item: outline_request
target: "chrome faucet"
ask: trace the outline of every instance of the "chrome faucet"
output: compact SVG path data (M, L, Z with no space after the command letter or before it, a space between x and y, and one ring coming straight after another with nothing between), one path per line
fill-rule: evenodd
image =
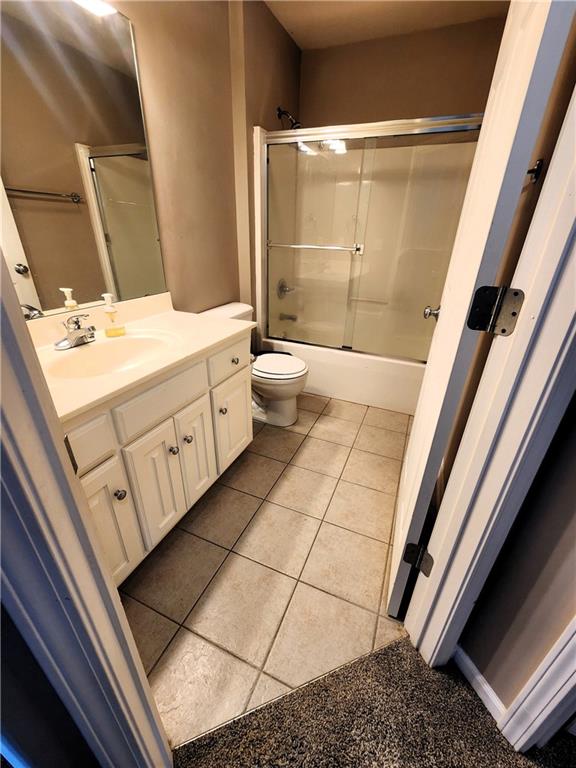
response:
M45 315L40 309L29 304L20 304L23 311L24 316L26 320L30 320L42 317Z
M89 314L80 314L70 316L62 323L66 329L68 335L53 345L56 350L64 350L71 349L78 346L86 344L95 340L95 326L82 326L82 319L89 317Z

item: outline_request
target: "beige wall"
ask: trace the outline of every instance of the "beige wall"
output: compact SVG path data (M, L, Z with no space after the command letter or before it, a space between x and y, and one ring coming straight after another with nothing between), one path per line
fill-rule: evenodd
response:
M151 164L155 187L158 219L167 284L177 310L200 311L238 298L238 283L229 40L227 2L130 2L118 0L114 5L132 20L134 25Z
M484 110L504 24L504 19L487 19L481 21L428 31L324 49L303 51L300 98L300 120L305 127L480 112Z
M482 592L461 639L460 644L506 706L511 702L576 613L576 428L576 404L567 413L520 512L514 527L486 585Z
M276 115L276 107L281 106L297 116L299 107L300 65L300 50L264 3L259 1L244 3L246 98L247 118L249 127L257 125L269 130L277 130L282 127Z
M85 56L74 48L37 33L30 26L11 16L3 15L1 84L2 88L2 177L6 186L53 191L83 191L74 142L101 145L144 141L136 80ZM83 302L98 298L105 289L87 206L63 202L11 197L10 202L43 309L60 306L64 300L58 286L74 286L76 300Z
M259 126L269 130L277 130L282 127L276 115L276 108L280 106L297 116L299 108L300 64L300 50L263 2L244 2L244 31L245 77L248 165L252 292L252 304L255 305L254 254L253 153L253 126Z

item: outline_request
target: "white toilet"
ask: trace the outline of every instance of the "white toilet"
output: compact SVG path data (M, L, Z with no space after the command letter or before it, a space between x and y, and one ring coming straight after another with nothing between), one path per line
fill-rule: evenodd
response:
M271 352L258 355L252 363L253 415L255 419L277 426L288 426L294 424L297 419L297 397L303 390L308 376L308 367L305 362L296 356Z
M289 426L297 421L297 397L303 390L307 379L308 367L305 362L295 356L281 353L267 352L254 357L252 367L253 418L277 426ZM250 305L239 303L231 303L216 307L200 314L206 316L215 315L232 319L252 320L253 309Z

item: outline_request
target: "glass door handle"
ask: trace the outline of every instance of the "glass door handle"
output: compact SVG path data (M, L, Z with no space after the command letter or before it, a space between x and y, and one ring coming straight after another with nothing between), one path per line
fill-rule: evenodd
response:
M349 252L355 254L363 255L364 251L364 243L356 243L352 246L328 245L304 244L296 244L276 243L268 241L267 246L270 248L278 248L308 250L337 251Z
M432 317L437 321L439 316L441 307L439 305L436 309L432 309L430 306L426 306L423 312L423 316L426 320Z

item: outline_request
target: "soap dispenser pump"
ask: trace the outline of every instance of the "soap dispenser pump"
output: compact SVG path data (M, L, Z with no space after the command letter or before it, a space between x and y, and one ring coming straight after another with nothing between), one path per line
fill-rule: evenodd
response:
M68 288L62 287L58 289L63 292L65 297L64 306L69 311L75 310L79 307L76 301L72 297L73 288Z
M108 324L105 329L105 335L108 337L116 337L125 335L126 329L124 325L116 325L116 316L117 310L115 306L112 302L113 296L111 293L103 293L102 296L105 302L104 311L107 315L108 320Z

